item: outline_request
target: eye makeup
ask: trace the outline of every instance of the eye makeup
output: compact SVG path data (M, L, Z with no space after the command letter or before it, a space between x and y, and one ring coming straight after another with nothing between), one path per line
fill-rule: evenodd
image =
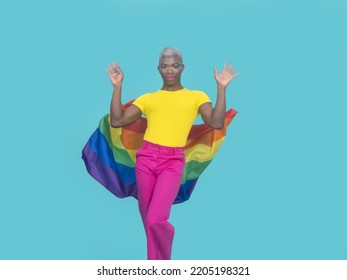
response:
M163 70L167 70L170 66L174 71L178 71L182 65L183 64L176 63L171 65L164 64L160 64L160 68Z

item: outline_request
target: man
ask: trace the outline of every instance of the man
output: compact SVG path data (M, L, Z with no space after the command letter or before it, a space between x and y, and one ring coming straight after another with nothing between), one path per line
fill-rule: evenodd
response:
M158 70L163 80L163 85L161 89L153 93L144 94L135 100L132 105L123 110L121 99L122 84L124 75L118 63L109 65L106 71L113 86L113 94L110 109L110 123L112 127L124 127L136 121L142 114L147 116L148 125L145 133L143 145L137 153L135 166L138 191L138 200L140 213L142 218L147 238L147 259L170 259L174 232L174 228L168 221L171 208L179 189L185 162L183 148L187 140L188 134L199 112L205 123L215 129L223 129L226 107L226 88L233 78L238 75L232 67L225 64L220 74L214 67L214 76L217 83L217 98L215 108L212 107L210 99L203 91L189 90L183 87L181 81L181 75L184 70L182 55L176 48L169 47L163 49L159 58Z

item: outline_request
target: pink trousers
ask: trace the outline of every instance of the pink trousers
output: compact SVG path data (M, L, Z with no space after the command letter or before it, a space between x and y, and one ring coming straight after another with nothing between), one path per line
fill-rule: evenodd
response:
M136 157L136 166L135 166L138 190L138 200L139 208L146 234L147 240L147 258L150 260L171 259L172 244L174 235L174 227L168 221L170 214L171 207L175 199L179 189L185 163L183 148L167 147L144 141L143 145L138 151Z

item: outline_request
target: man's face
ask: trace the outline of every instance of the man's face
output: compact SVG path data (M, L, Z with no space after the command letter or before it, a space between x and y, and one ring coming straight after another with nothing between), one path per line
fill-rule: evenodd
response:
M184 69L184 65L182 63L181 59L177 56L165 56L161 58L161 59L158 66L159 73L161 74L164 84L171 86L181 82L180 81L181 73L182 73Z

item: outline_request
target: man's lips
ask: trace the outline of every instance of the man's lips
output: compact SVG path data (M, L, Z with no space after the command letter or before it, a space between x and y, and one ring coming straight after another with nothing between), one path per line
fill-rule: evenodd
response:
M165 77L166 79L170 81L175 79L173 78L175 77Z

